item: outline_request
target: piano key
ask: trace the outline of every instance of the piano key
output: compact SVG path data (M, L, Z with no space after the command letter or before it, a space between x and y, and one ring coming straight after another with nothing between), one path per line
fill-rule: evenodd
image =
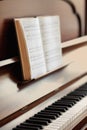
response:
M69 94L73 95L84 96L82 97L86 96L86 94L78 91L76 91Z
M66 106L61 106L63 105L59 106L58 104L53 104L51 105L57 108L65 108L63 109L68 110L68 107Z
M57 103L68 104L66 105L70 104L72 107L76 102L77 101L70 100L66 100L66 101L61 99L61 101L59 100L53 103Z
M48 125L48 122L46 121L38 120L30 119L25 121L33 124L40 124L44 126L44 125Z
M71 103L72 102L74 106L77 102L77 101L73 99L69 99L71 100L63 98L62 99L65 104L67 103Z
M13 130L24 130L26 129L17 128L13 128Z
M50 113L57 114L54 116L58 115L59 117L62 113L60 111L48 110L41 110L41 112L48 112L50 115Z
M44 111L39 112L39 114L52 115L56 116L54 117L59 117L59 115L62 115L58 113L54 111L55 112L47 110L42 110Z
M76 92L78 92L82 94L87 95L87 91L85 90L76 90Z
M28 128L13 128L13 130L41 130L34 127L29 127L31 128L26 129Z
M79 98L80 101L83 97L84 96L79 95L67 94L67 96L69 96Z
M63 108L59 108L54 106L50 106L44 109L47 110L54 110L55 112L55 110L60 112L64 112L67 111Z
M41 129L35 126L25 126L22 125L15 127L18 128L26 130L39 130Z
M36 117L41 117L49 119L56 119L56 116L54 115L48 115L50 114L45 115L44 113L39 113L34 116Z
M62 106L60 105L68 107L72 107L72 103L70 103L64 102L66 103L62 102L56 102L52 104L55 105Z
M47 123L51 123L51 119L50 118L46 118L44 117L38 116L38 114L34 115L33 117L29 118L29 120L32 119L37 120L46 121Z
M30 126L37 127L41 129L44 128L42 126L38 124L26 123L21 123L20 125L26 126Z
M76 102L80 100L78 97L74 97L74 98L70 96L67 96L61 99L66 100L71 100L76 101Z
M62 97L61 100L58 100L66 104L67 103L72 103L72 105L76 104L77 101L73 100L74 99L68 100L69 99L64 100Z

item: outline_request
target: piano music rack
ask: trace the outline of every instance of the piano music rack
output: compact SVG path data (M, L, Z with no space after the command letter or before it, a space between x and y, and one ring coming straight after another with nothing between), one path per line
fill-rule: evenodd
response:
M82 36L84 37L80 37L72 40L67 41L62 43L62 50L67 48L72 47L78 45L80 45L87 42L87 36ZM0 67L6 66L7 65L15 63L19 61L19 58L17 57L14 57L0 61Z

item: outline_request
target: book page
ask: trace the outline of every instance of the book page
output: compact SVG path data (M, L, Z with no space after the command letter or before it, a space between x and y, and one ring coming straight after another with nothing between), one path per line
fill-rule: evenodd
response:
M60 26L59 17L57 16L46 16L44 17L39 17L39 20L41 32L43 44L45 58L47 69L48 72L56 69L61 66L62 62L62 58L61 43L60 30Z
M27 48L28 50L30 65L31 73L31 79L34 79L41 76L42 75L46 73L46 68L44 56L42 43L41 38L40 29L39 25L38 18L21 18L20 21L24 34L25 39Z

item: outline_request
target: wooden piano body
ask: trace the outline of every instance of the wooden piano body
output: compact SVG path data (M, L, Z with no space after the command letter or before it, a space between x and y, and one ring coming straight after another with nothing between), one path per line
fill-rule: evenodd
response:
M0 2L0 34L0 122L1 130L10 130L16 126L42 109L42 106L44 109L45 104L49 105L49 102L53 102L56 98L60 99L64 94L68 92L68 89L72 90L72 85L75 83L79 84L75 86L77 86L81 83L87 81L87 62L86 58L87 52L87 45L86 26L86 20L85 11L86 1L84 0L80 0L80 4L78 4L78 1L71 0L71 2L63 0L45 0L43 1L39 0L33 1L35 0L21 0L17 1L17 0L13 1L9 0L3 0L1 1ZM18 56L17 44L15 38L12 34L14 32L12 28L12 24L11 19L14 17L32 16L41 15L54 15L56 14L60 15L61 29L62 46L63 56L63 61L67 64L66 66L61 68L57 71L44 77L32 82L28 83L22 83L20 82L21 74L20 64ZM73 127L73 129L80 130L81 126L82 126L87 123L87 115L84 115L81 120L81 117L77 122ZM17 56L18 60L18 61L13 58L13 57ZM70 130L70 126L67 126L67 130L69 129Z

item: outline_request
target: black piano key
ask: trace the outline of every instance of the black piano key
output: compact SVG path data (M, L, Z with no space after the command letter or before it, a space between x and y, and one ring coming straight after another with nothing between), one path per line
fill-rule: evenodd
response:
M81 100L81 96L73 95L68 95L64 98L71 99L75 99L76 101L80 101Z
M69 104L73 106L76 102L77 101L69 100L64 100L62 99L57 101L54 103L58 103Z
M67 94L67 96L71 96L72 98L75 97L79 99L80 100L84 97L80 95L79 95Z
M24 126L28 126L31 127L29 126L37 127L41 129L44 128L42 126L38 124L26 123L21 123L20 125Z
M74 91L77 92L81 94L87 95L87 91L85 90L78 90Z
M72 103L72 105L76 104L77 101L73 100L74 99L69 100L69 99L64 100L64 97L62 97L61 100L58 101L62 102L67 103L65 102L70 103Z
M61 106L63 105L59 106L58 104L53 104L51 105L57 108L62 108L66 110L68 110L68 107L66 106Z
M44 113L39 113L34 116L36 117L41 117L49 119L55 119L58 118L54 115L48 115L50 114L45 115Z
M54 117L59 117L60 114L57 113L52 111L42 110L44 111L39 112L39 114L52 115L56 116Z
M66 101L70 102L69 101L73 102L73 106L75 103L78 103L76 102L80 100L76 100L72 98L73 99L64 97L63 96L62 100ZM66 96L67 96L67 95L66 94ZM64 100L65 99L67 100Z
M73 95L82 96L84 96L82 97L86 96L86 94L78 91L75 91L69 94Z
M72 107L73 104L72 103L62 102L56 102L52 104L55 105L62 106L60 105L68 107Z
M40 124L44 126L48 125L48 122L47 121L37 120L33 119L29 119L27 120L26 121L26 122L34 124Z
M59 108L54 106L50 106L44 109L49 110L54 110L62 112L63 112L67 111L63 108Z
M16 128L11 129L14 130L24 130L26 129Z
M57 114L59 117L62 113L60 111L50 110L45 110L47 109L40 111L42 112L48 112L49 114L52 113Z
M37 114L36 114L32 117L28 119L32 119L37 120L46 121L47 123L51 123L51 122L50 118L48 118L42 117Z
M13 128L13 130L39 130L41 129L37 129L33 127L31 129L31 127L27 129L25 128Z
M15 127L18 128L26 130L40 130L40 128L32 126L25 126L22 125Z

